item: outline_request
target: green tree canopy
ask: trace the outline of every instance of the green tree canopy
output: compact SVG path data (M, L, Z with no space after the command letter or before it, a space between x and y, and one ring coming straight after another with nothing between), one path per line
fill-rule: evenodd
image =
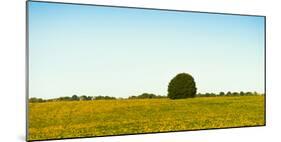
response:
M168 97L171 99L178 99L187 98L191 98L195 97L197 89L196 86L196 84L193 77L189 74L185 73L181 73L177 75L170 81L170 82L168 86Z

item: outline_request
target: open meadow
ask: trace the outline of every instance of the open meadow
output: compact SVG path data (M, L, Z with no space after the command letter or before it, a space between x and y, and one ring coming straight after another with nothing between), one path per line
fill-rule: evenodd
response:
M65 101L34 103L29 103L29 131L28 140L34 140L68 138L76 137L99 136L142 133L159 132L205 129L212 128L220 128L248 126L264 125L264 96L233 96L229 97L225 96L223 97L199 97L191 99L183 99L173 100L164 98L160 99L140 99L108 100L78 101Z

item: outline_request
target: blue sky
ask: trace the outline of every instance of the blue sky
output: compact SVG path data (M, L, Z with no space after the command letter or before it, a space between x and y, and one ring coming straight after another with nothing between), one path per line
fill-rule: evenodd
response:
M184 12L105 7L34 2L29 2L29 73L30 97L53 98L61 96L70 96L74 94L95 96L100 95L105 95L119 97L127 97L133 95L138 95L145 92L166 95L168 83L176 74L184 72L191 74L194 78L199 92L242 91L251 91L264 92L264 17L230 15Z

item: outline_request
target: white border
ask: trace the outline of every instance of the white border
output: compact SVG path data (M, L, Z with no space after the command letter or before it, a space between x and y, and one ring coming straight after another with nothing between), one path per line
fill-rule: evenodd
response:
M281 94L279 90L281 77L280 76L281 71L280 56L281 47L280 42L280 29L281 21L280 15L281 11L279 7L278 1L270 0L257 0L253 1L247 0L162 0L121 0L117 1L111 0L55 0L62 2L84 3L108 5L139 7L167 9L187 10L212 12L244 14L263 15L267 16L267 127L242 128L183 132L139 135L107 137L79 139L65 140L66 141L81 141L85 142L89 141L104 142L140 142L144 141L165 142L184 142L188 141L197 142L219 142L256 141L254 142L275 141L281 140L278 136L281 126L281 114L279 108L281 108ZM1 133L0 141L11 141L16 142L25 140L25 0L10 0L8 1L2 1L0 7L0 15L1 19L0 24L0 33L1 37L0 48L0 93L1 97L0 102L0 135Z

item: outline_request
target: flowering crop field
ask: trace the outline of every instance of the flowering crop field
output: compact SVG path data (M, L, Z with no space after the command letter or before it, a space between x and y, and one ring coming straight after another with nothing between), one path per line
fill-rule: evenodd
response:
M233 96L231 97L201 97L189 99L169 100L171 99L142 99L108 100L78 101L64 101L37 103L29 103L29 120L28 124L29 128L28 140L58 139L63 138L101 136L144 133L161 132L189 130L193 130L215 128L222 128L248 126L260 126L265 125L264 110L264 96Z

